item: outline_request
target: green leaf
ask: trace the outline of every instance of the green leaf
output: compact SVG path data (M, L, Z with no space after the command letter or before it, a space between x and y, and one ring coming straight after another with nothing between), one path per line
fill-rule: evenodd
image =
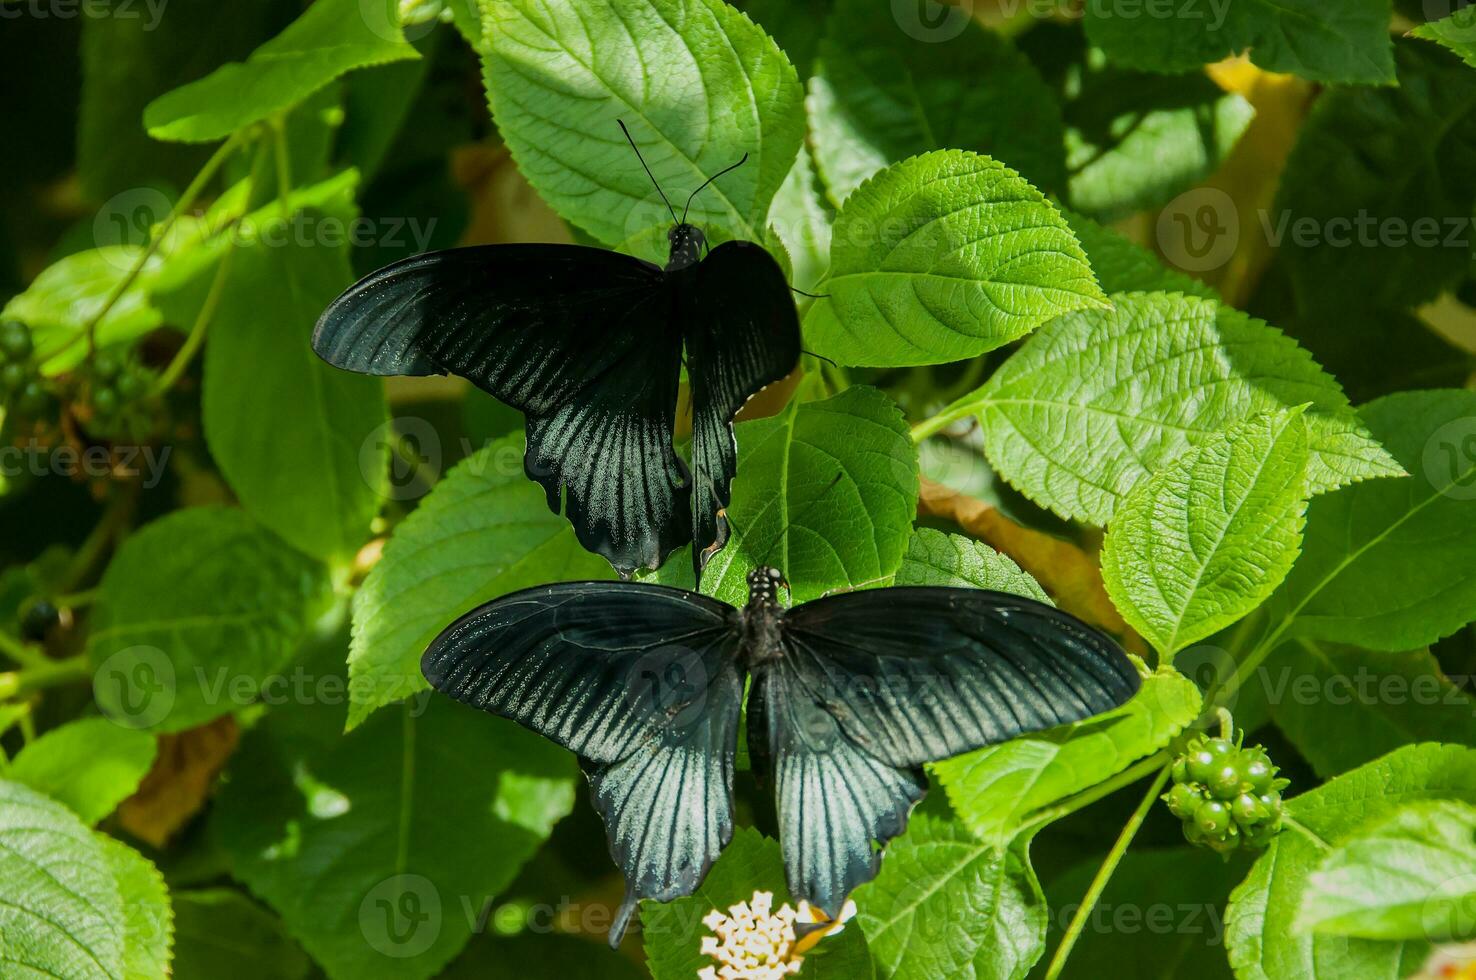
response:
M312 619L322 610L328 584L323 567L296 552L238 510L202 506L179 511L152 522L128 538L108 566L99 587L88 650L95 668L94 695L107 718L122 726L171 732L186 729L245 706L255 699L262 681L286 664Z
M793 167L776 194L771 207L770 222L789 255L792 263L792 285L811 293L828 271L834 215L822 198L808 150L802 148Z
M772 892L774 909L784 904L796 905L785 885L785 875L778 843L751 828L738 827L728 845L694 894L668 903L641 902L641 930L652 980L687 980L715 961L700 954L701 937L710 933L701 920L710 911L726 912L733 905L751 900L755 891ZM801 975L818 980L870 980L873 974L863 934L853 925L825 938L804 959Z
M616 123L623 118L657 181L673 201L681 201L708 178L748 153L748 162L711 185L693 203L689 220L733 236L761 241L771 201L792 165L803 139L802 92L792 65L769 37L741 13L719 0L617 0L593 5L570 0L509 0L484 6L485 78L496 124L525 177L560 214L611 247L671 219Z
M971 836L962 824L915 813L905 834L890 843L878 877L856 890L857 918L876 963L878 977L894 980L932 980L942 977L1022 978L1043 952L1048 912L1023 842L1004 849Z
M876 389L857 385L818 403L792 401L780 415L736 425L739 459L728 515L732 534L727 546L713 557L703 574L703 591L738 606L747 601L746 573L763 563L782 570L792 586L792 602L803 602L831 591L887 581L897 571L907 547L918 496L917 454L898 406Z
M1176 195L1208 178L1230 154L1254 116L1254 109L1242 96L1226 92L1201 73L1171 79L1097 65L1089 59L1078 83L1080 87L1065 109L1069 199L1073 207L1106 221L1167 204Z
M1372 481L1317 499L1309 509L1303 553L1273 604L1290 623L1289 635L1336 641L1394 652L1427 645L1476 619L1476 579L1466 573L1476 559L1476 392L1434 390L1396 394L1371 402L1360 411L1369 428L1411 475L1407 478Z
M0 881L4 882L4 901L0 903L0 970L10 975L63 977L73 980L124 980L125 929L124 910L118 881L100 838L87 829L69 809L23 785L0 779Z
M1291 569L1298 553L1309 494L1306 477L1310 454L1301 409L1258 415L1196 445L1132 489L1114 514L1101 555L1103 579L1110 597L1131 625L1166 658L1240 619L1267 599Z
M1379 824L1359 831L1329 853L1307 879L1297 924L1314 932L1371 939L1450 941L1468 939L1476 928L1471 912L1476 895L1476 806L1452 801L1432 801L1409 804Z
M427 689L418 661L431 640L460 615L497 596L552 581L610 578L609 564L581 549L566 519L549 511L543 491L525 477L522 462L525 442L520 432L490 444L454 468L395 531L353 602L353 641L348 663L353 686L348 727L359 725L376 708Z
M1352 481L1403 472L1367 432L1336 383L1304 351L1274 328L1211 300L1164 292L1114 295L1112 309L1081 312L1056 319L1034 335L978 391L954 404L950 416L979 415L987 454L997 471L1031 499L1063 516L1104 526L1133 487L1170 459L1244 418L1311 403L1305 417L1313 456L1307 480L1315 493Z
M969 358L996 348L1067 312L1105 305L1105 300L1071 231L1056 209L1033 187L1007 167L982 155L947 149L914 157L883 170L848 197L835 222L829 276L821 286L827 297L817 300L805 318L806 344L817 353L846 365L891 366L939 363Z
M973 22L949 38L919 37L901 28L891 6L866 0L839 0L828 18L807 103L818 168L834 201L840 203L877 171L915 155L944 147L972 150L1001 161L1037 185L1053 190L1064 184L1061 107L1033 65L1005 39Z
M1196 684L1167 667L1144 679L1142 689L1124 706L1083 721L1015 739L932 764L931 769L947 793L955 811L974 834L1003 845L1042 810L1099 783L1158 750L1200 715L1201 697Z
M174 976L186 980L193 977L208 977L214 980L256 980L268 976L285 980L306 980L312 963L284 930L281 921L238 892L223 887L176 892L173 897L175 924Z
M421 979L436 974L468 941L476 924L474 913L510 884L523 862L544 842L553 824L572 809L578 770L571 755L517 725L436 696L376 714L350 735L341 734L342 703L326 699L275 709L243 741L215 810L212 833L231 858L233 873L280 914L288 928L331 977ZM330 676L342 651L330 644L305 666L315 676Z
M84 327L90 322L141 255L142 249L132 245L111 245L68 255L43 269L24 291L11 298L0 313L6 319L18 319L31 326L38 359L47 375L54 375L74 366L87 355L86 342L77 342ZM159 327L164 322L149 293L165 260L156 254L145 263L137 277L96 326L98 345L104 347L131 341Z
M1354 648L1306 638L1284 643L1258 672L1266 692L1272 718L1319 775L1326 777L1345 772L1404 745L1426 740L1476 745L1476 702L1443 674L1437 660L1426 650L1373 654Z
M1376 84L1395 81L1388 28L1391 17L1390 0L1346 0L1333 6L1317 0L1232 0L1228 2L1146 3L1135 0L1103 0L1086 5L1086 35L1118 64L1155 71L1186 71L1249 49L1252 62L1268 71L1296 74L1315 81Z
M88 825L95 825L135 790L152 765L156 754L156 743L153 736L98 718L74 721L52 730L27 745L17 754L5 775L67 805Z
M144 125L156 140L206 142L224 138L252 124L273 117L304 100L341 75L357 68L420 57L401 35L395 5L388 0L318 0L281 33L255 50L244 63L228 63L205 77L160 96L144 109Z
M1013 593L1051 604L1050 600L1036 581L1009 558L986 544L955 534L949 534L930 528L917 528L908 544L908 548L892 584L899 586L928 586L971 587Z
M98 833L97 837L105 859L117 882L122 902L124 947L122 977L126 980L152 980L169 976L173 933L173 914L164 878L150 861L129 846Z
M1220 299L1215 290L1206 283L1165 265L1149 250L1084 216L1069 210L1062 210L1063 216L1079 241L1102 288L1108 294L1131 292L1176 292L1213 300Z
M1197 980L1229 980L1232 976L1223 950L1223 906L1232 887L1245 872L1245 860L1227 861L1205 849L1187 847L1148 849L1135 846L1118 863L1061 975L1066 980L1120 975L1127 963L1136 975L1162 978L1192 976ZM1056 913L1051 920L1051 939L1056 942L1102 864L1101 854L1094 854L1046 884L1046 895Z
M243 245L233 259L206 346L202 407L205 435L211 454L247 512L298 549L323 560L351 558L367 537L369 525L388 492L388 415L382 381L333 368L314 355L310 343L313 326L324 308L352 281L346 249L313 242L277 225L287 242ZM343 227L353 212L298 212L305 229Z
M1285 812L1292 821L1257 860L1248 877L1233 891L1226 921L1226 939L1231 964L1240 980L1278 980L1282 978L1407 977L1419 967L1428 949L1427 944L1364 940L1300 931L1294 928L1308 879L1329 850L1340 845L1361 829L1388 817L1399 808L1419 800L1447 799L1476 804L1476 750L1428 743L1407 746L1285 802Z
M1442 20L1422 24L1411 31L1411 35L1441 44L1462 58L1469 65L1476 68L1476 9L1466 5Z
M1287 163L1274 209L1262 217L1263 232L1290 274L1300 309L1309 315L1336 306L1398 310L1432 299L1464 278L1472 257L1472 216L1476 206L1476 184L1464 177L1476 168L1476 74L1435 46L1402 41L1397 50L1400 84L1397 88L1341 88L1318 100ZM1354 296L1346 289L1349 282L1363 283Z

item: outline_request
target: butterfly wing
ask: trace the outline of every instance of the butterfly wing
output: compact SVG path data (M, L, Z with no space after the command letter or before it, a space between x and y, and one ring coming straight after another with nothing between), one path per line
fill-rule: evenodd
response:
M527 416L526 471L545 488L551 510L560 511L563 491L567 490L567 512L583 546L606 557L617 569L654 568L691 535L686 469L672 447L682 341L674 315L674 292L662 270L647 262L601 249L568 245L519 244L460 248L414 256L372 273L339 296L322 315L314 332L313 348L325 361L347 370L376 375L458 374Z
M754 692L762 697L764 751L773 776L790 890L834 916L852 889L874 876L881 858L875 847L904 830L908 810L926 788L919 766L1027 733L1077 721L1118 706L1130 698L1141 683L1136 669L1114 641L1064 612L1026 598L986 590L920 587L847 593L800 605L783 616L781 656L754 668Z
M766 250L752 242L730 241L717 246L697 265L693 303L685 330L693 419L692 464L693 485L691 498L694 566L700 580L701 567L726 542L727 526L723 513L730 500L730 485L736 470L736 445L731 420L750 397L793 371L800 354L800 329L796 309L783 271Z
M434 688L462 702L515 721L576 753L588 778L595 807L605 822L612 856L627 878L626 898L611 929L611 943L617 945L640 898L667 900L692 893L732 834L731 782L743 685L731 608L697 594L653 585L585 582L540 587L496 599L465 615L436 638L422 658L422 672Z

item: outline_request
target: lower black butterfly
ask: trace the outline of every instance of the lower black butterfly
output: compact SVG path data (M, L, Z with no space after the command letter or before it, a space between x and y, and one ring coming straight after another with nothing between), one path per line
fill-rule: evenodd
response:
M751 242L729 241L707 251L704 234L667 205L675 224L669 231L669 260L664 268L625 254L577 245L519 244L466 247L418 255L386 266L356 283L331 303L315 327L312 349L333 366L370 375L457 374L526 415L525 472L544 487L551 510L567 514L583 547L606 557L623 576L640 567L656 569L674 549L691 540L696 574L728 537L724 514L737 461L732 419L748 398L793 370L801 353L798 315L783 272L766 250ZM672 448L684 348L691 396L691 470Z
M851 891L877 874L884 844L904 830L910 809L926 792L922 764L1094 715L1125 703L1140 686L1138 671L1114 641L1061 610L1017 595L968 588L900 587L833 595L786 609L778 603L780 572L761 567L748 576L749 600L741 610L697 593L652 584L577 582L536 587L496 599L463 616L432 643L422 658L422 672L435 689L465 703L511 719L573 751L579 757L628 890L609 937L617 945L640 898L669 900L692 893L731 838L733 769L746 676L751 676L746 737L754 769L773 788L790 893L834 917Z

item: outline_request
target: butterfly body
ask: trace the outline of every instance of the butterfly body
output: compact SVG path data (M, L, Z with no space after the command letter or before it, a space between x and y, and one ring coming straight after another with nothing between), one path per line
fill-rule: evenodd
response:
M458 700L515 721L577 753L609 836L612 857L627 877L627 896L610 935L617 942L640 899L668 900L693 892L732 834L732 780L747 677L748 750L756 773L773 789L789 890L833 917L853 889L876 875L886 842L904 831L909 811L927 790L922 765L1032 731L1084 719L1122 703L1138 688L1138 672L1113 641L1057 609L1019 596L976 589L933 587L890 588L828 596L787 609L778 602L783 579L775 569L759 568L748 575L749 598L741 610L686 590L639 583L560 583L501 597L467 614L439 635L422 657L422 671L434 688Z

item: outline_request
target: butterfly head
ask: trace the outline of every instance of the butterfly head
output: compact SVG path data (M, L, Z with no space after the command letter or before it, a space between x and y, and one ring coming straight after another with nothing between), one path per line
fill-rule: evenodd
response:
M694 265L701 260L703 251L706 246L706 239L701 230L692 225L682 222L670 227L668 234L670 249L666 272L674 271Z
M789 584L779 570L766 566L760 566L749 573L747 577L750 605L762 603L769 604L777 603L778 590L782 587L788 591Z

